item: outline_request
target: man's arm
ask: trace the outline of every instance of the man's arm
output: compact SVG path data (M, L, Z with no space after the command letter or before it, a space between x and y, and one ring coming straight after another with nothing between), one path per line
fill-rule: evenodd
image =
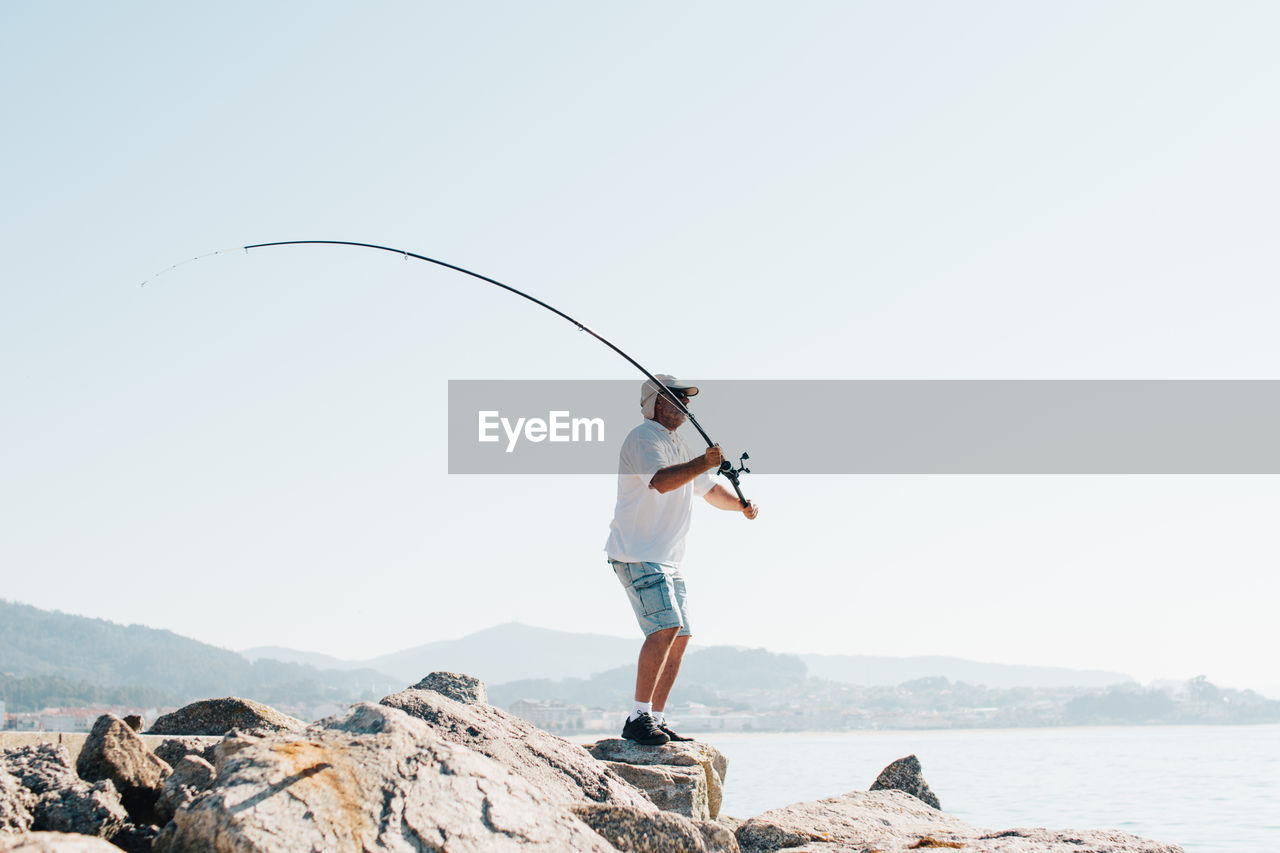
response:
M655 473L650 482L650 487L663 494L676 490L691 482L698 476L706 471L719 468L723 460L723 452L718 444L708 448L704 454L691 460L661 469Z
M755 519L758 513L758 508L754 503L749 501L747 506L743 507L735 494L727 489L722 485L717 483L703 496L706 501L718 509L734 511L741 511L746 518Z

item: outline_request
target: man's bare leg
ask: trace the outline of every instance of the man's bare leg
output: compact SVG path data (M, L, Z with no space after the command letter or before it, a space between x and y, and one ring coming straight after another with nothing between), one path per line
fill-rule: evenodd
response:
M664 664L656 682L652 697L652 707L655 712L662 712L679 671L684 653L691 637L687 636L676 636L667 653Z
M639 654L635 691L635 701L640 702L650 702L656 699L655 694L660 682L660 676L665 674L667 659L670 651L676 643L679 627L654 631L646 637ZM671 682L668 682L663 697L663 702L671 688ZM678 671L679 663L677 659L676 670ZM683 643L680 648L683 654ZM674 680L674 672L670 680Z

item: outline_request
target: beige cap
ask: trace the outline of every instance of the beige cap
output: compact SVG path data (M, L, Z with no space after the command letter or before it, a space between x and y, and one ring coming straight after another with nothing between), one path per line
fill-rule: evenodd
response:
M644 417L651 420L655 414L656 402L660 392L659 386L655 384L652 380L646 379L642 385L642 390L640 403ZM696 396L699 392L698 386L684 384L669 374L654 374L655 378L672 391L690 397Z

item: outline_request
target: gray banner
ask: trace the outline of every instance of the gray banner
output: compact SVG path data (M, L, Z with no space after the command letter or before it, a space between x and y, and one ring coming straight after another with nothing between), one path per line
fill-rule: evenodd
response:
M973 380L969 381L757 380L699 381L681 377L701 387L689 409L732 459L749 450L749 466L757 474L1108 475L1280 475L1280 381L1228 381L1086 380L1052 381ZM640 422L639 395L642 379L630 380L450 380L449 385L449 472L453 474L615 474L621 440ZM688 423L680 431L695 452L706 444Z

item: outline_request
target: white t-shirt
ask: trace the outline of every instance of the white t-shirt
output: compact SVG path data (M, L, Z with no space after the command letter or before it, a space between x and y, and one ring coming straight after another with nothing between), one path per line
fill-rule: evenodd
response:
M659 470L694 459L696 455L676 432L667 429L654 420L646 420L627 435L620 452L617 505L605 549L610 559L625 562L653 562L679 565L684 558L686 537L690 526L693 498L705 495L714 485L714 472L708 471L676 490L662 494L648 484Z

